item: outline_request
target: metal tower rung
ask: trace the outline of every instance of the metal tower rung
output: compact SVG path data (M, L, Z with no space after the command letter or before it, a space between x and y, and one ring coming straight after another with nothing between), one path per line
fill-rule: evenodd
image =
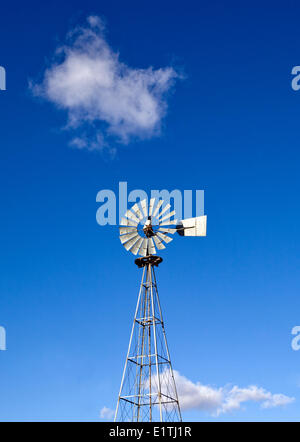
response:
M130 403L134 405L138 405L138 403L136 403L125 398L126 397L121 397L120 396L119 401L122 400L123 400Z
M143 358L148 357L146 358L151 358L153 356L158 356L158 357L163 359L167 362L170 363L170 360L167 359L160 355L152 354L146 354L148 355L143 354L142 355L130 356L129 355L128 359Z
M146 316L148 317L143 317L135 318L135 321L143 321L143 320L147 322L147 323L151 322L149 323L153 322L153 318L158 321L161 322L161 319L155 316Z
M131 395L121 396L120 399L134 398L137 397L150 397L154 396L154 397L159 395L158 391L153 393L143 394ZM173 402L177 400L169 396L162 393L160 393L160 395L165 397L171 401Z
M132 359L128 358L128 361L132 362L137 365L141 367L150 367L156 365L156 363L154 363L150 364L152 363L147 364L139 363L135 361ZM161 365L166 364L170 364L170 361L166 361L168 360L165 361L157 362L157 364Z
M159 407L160 403L161 402L152 402L140 403L129 400L123 397L120 397L120 400L123 400L136 406L137 407L149 406L158 405ZM178 402L178 401L174 399L175 400L164 401L164 404L173 404L173 403L177 404Z
M151 325L153 325L155 321L156 324L160 324L163 322L157 318L153 318L155 319L154 321L151 319L147 319L147 320L144 318L140 318L142 319L137 319L134 321L140 324L145 327Z
M127 401L137 406L138 407L158 405L159 407L160 403L161 402L149 402L143 403L141 404L130 401ZM176 403L177 405L177 401L175 400L171 400L173 401L164 401L164 404L171 404ZM125 399L121 397L120 400L127 400Z

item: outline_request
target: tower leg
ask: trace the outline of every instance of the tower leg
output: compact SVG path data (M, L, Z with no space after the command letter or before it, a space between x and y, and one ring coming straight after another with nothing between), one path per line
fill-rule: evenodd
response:
M158 293L154 267L157 263L157 257L149 256L141 261L137 260L143 268L143 272L135 314L119 394L114 421L145 422L149 421L174 422L181 421L181 414L175 382L166 336L160 303Z

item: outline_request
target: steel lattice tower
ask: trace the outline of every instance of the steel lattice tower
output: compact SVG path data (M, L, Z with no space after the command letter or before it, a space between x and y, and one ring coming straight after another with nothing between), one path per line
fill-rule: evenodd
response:
M137 304L128 349L115 415L115 421L144 422L148 421L177 422L182 420L178 398L166 336L160 303L158 293L154 267L163 261L161 257L152 255L136 259L135 262L143 271Z

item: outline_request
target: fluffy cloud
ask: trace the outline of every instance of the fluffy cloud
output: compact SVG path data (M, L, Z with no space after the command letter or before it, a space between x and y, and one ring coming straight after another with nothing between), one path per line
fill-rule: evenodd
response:
M140 138L149 138L160 133L161 123L167 109L166 94L170 89L178 75L172 67L140 69L131 68L120 61L119 56L108 44L105 38L103 24L99 17L88 17L86 26L77 28L68 34L67 41L65 45L57 49L53 63L45 72L41 84L30 85L33 93L46 99L53 103L58 107L67 111L68 117L67 128L77 131L70 144L79 148L98 149L109 145L109 139L115 139L120 143L127 144L131 139Z
M243 388L237 386L229 387L228 386L216 388L202 384L198 382L194 383L175 371L174 374L180 402L182 410L197 409L203 411L207 411L214 415L218 415L240 409L243 403L250 401L260 403L262 408L269 408L273 407L284 406L294 401L294 398L281 394L273 394L263 388L254 385Z

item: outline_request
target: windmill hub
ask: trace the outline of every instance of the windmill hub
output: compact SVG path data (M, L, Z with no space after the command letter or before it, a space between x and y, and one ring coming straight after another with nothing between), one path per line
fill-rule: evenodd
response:
M149 215L148 219L144 225L143 230L144 233L147 238L151 238L151 237L155 236L155 231L154 233L153 226L151 221L151 217Z

